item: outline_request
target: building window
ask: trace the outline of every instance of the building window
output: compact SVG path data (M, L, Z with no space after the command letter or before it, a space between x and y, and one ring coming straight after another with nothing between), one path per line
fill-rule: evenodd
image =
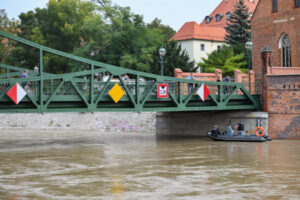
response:
M221 46L219 44L217 47L217 50L220 50L221 48Z
M273 0L273 12L277 12L278 10L278 0Z
M226 15L226 19L229 20L231 15L231 12L227 12Z
M205 44L201 44L201 51L205 51Z
M287 34L283 34L280 39L279 42L279 48L281 48L281 62L283 67L291 67L291 45L290 40Z
M295 0L295 7L300 7L300 0Z
M217 22L219 22L223 16L224 15L218 14L215 16Z
M211 16L207 16L206 15L205 20L206 23L210 23L212 18Z

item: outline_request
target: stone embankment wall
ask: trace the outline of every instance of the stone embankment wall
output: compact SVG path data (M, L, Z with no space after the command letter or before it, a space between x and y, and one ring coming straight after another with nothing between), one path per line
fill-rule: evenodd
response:
M73 129L86 130L113 131L148 132L155 132L155 124L156 122L155 113L146 112L144 113L112 113L108 112L106 113L57 113L35 114L0 114L0 130L7 129L13 130L24 129L40 129L50 130L52 129L69 130Z

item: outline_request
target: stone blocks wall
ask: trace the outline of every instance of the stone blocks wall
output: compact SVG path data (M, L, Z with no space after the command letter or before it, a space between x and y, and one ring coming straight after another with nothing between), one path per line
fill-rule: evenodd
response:
M239 111L220 111L218 112L195 112L161 113L157 113L156 118L156 132L157 136L196 136L205 137L208 131L212 129L215 124L219 126L220 131L222 132L226 130L226 126L231 119L231 125L236 125L238 120L241 120L245 125L245 130L247 134L253 134L256 126L257 119L261 119L262 125L266 130L269 127L267 122L268 118L268 114L263 112Z
M300 75L268 75L267 78L267 89L266 108L269 114L269 133L271 137L276 138L296 138L300 139Z
M127 131L134 132L138 131L145 132L155 132L155 113L148 112L142 113L127 113L129 112L121 113L106 112L104 113L58 113L36 114L0 114L0 129L9 129L13 130L24 129L29 129L33 130L46 129L75 130L73 129L84 130L90 130L109 131Z

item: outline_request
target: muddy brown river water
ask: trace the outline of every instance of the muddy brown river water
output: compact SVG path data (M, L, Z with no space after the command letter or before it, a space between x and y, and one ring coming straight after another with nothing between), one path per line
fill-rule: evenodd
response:
M63 200L67 199L92 200L113 200L117 199L128 200L144 199L163 200L229 199L300 199L300 140L275 140L271 142L259 143L246 143L216 142L201 138L157 139L153 133L103 133L87 131L5 131L0 132L0 185L0 199L7 200L40 199Z

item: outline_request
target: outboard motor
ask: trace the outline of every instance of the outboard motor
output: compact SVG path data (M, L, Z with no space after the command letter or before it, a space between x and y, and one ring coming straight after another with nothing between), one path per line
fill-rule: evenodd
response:
M271 141L272 141L272 138L269 137L267 130L266 129L264 136L263 136L266 140Z

